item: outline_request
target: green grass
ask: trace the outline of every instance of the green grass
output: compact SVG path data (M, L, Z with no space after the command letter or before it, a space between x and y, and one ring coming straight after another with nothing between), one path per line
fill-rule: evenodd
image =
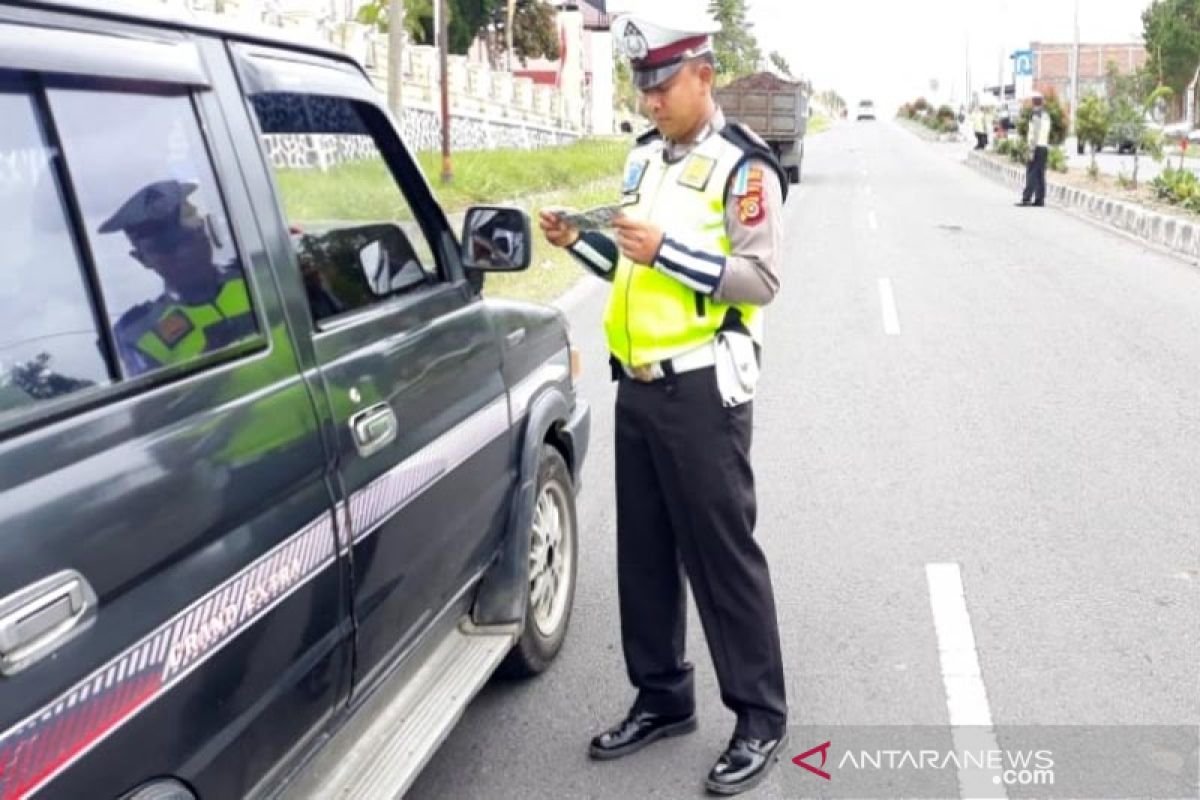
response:
M831 119L821 114L816 114L808 121L807 134L817 135L828 130L832 125Z
M419 153L418 160L443 208L450 214L474 204L498 203L532 195L577 188L621 173L629 144L620 140L590 139L566 146L529 151L505 150L460 152L453 156L454 177L450 184L442 186L440 153ZM412 217L400 193L381 160L343 164L323 173L310 170L280 169L275 171L291 221L337 220L404 220Z
M552 205L564 206L582 209L603 204L610 204L619 199L620 179L615 173L608 180L597 182L585 187L535 198L533 202L517 203L531 212L533 219L534 250L531 268L525 272L508 274L497 273L488 274L483 292L487 297L547 303L551 302L573 286L585 275L585 269L567 252L548 243L538 228L536 211L540 208Z
M441 185L441 153L420 153L417 157L441 204L450 211L460 210L472 204L494 202L577 187L620 174L630 146L627 141L619 139L590 139L566 146L528 151L504 150L463 152L453 155L453 181L448 185Z

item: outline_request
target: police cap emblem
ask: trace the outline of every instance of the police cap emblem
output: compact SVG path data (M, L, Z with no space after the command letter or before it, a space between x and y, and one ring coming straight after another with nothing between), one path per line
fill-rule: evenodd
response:
M649 54L649 44L645 36L632 20L626 20L620 41L623 53L631 60L640 60L646 58Z

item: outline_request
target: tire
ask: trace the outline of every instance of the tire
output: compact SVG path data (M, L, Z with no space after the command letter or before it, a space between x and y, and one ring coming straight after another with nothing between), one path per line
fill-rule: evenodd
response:
M787 167L787 176L790 184L801 184L801 166Z
M530 561L529 586L524 628L519 638L496 672L502 677L519 678L535 676L547 668L561 649L569 626L577 579L578 530L573 481L566 463L559 451L549 445L543 445L540 456L532 524L526 534L530 537Z

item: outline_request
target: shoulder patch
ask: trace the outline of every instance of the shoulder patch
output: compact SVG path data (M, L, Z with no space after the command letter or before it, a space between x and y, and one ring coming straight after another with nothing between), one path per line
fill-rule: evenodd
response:
M623 182L622 193L627 195L637 193L642 183L649 165L649 160L640 159L631 161L627 166Z
M161 318L155 326L154 331L167 347L174 347L195 329L191 320L180 309L175 309Z
M704 191L717 165L717 160L703 155L692 154L684 164L678 181L680 185L700 191Z
M756 226L766 218L766 197L764 189L764 170L761 166L748 162L741 167L735 179L731 193L736 199L738 218L741 223L748 226Z

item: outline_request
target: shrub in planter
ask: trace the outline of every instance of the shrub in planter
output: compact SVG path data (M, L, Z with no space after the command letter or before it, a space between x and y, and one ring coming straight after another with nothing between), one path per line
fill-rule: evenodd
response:
M1047 165L1050 170L1061 173L1066 173L1068 170L1068 163L1066 154L1061 147L1052 147L1048 152L1048 160Z

